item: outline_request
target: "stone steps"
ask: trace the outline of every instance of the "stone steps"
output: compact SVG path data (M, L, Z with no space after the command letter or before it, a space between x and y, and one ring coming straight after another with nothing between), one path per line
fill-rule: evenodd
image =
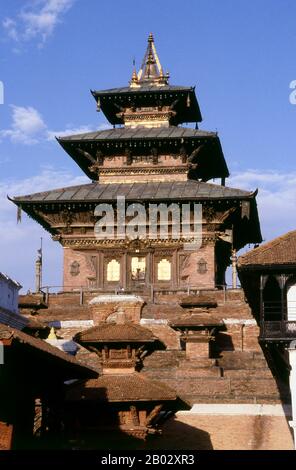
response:
M249 378L258 377L258 369L226 369L220 368L222 369L223 377L236 378ZM259 369L260 377L261 378L273 378L271 371L267 368Z
M165 350L167 351L155 351L144 359L144 368L158 369L174 367L178 367L181 359L185 358L185 351L171 351Z
M234 351L236 352L228 351L223 351L221 358L218 358L217 363L220 366L225 370L232 369L238 370L245 369L269 369L265 358L262 352L240 351Z
M223 377L185 377L177 378L160 375L159 380L176 390L177 394L181 397L188 396L194 397L195 401L199 396L208 397L217 397L221 396L235 399L238 403L241 398L251 398L253 399L270 398L279 399L281 394L274 380L267 378L232 379Z

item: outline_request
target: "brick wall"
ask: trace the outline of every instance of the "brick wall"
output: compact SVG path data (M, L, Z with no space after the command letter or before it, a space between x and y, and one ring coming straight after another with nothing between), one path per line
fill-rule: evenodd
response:
M180 285L187 286L197 286L201 289L206 288L210 289L215 287L215 263L214 244L206 244L197 251L193 252L184 252L184 254L180 255ZM198 273L198 262L202 259L206 260L207 266L207 271L203 274Z
M74 288L84 287L88 287L88 282L87 278L93 276L93 272L92 268L88 263L84 252L68 248L64 248L64 259L63 280L64 290L71 290L66 287L70 286ZM77 275L72 275L70 271L71 269L71 264L76 261L79 265L79 271Z
M215 262L214 243L203 245L199 250L193 252L187 251L180 253L178 261L179 265L176 275L179 280L180 286L188 287L189 286L197 286L201 289L211 289L215 287ZM89 259L92 254L96 254L89 251L76 250L66 247L64 250L64 259L63 282L65 290L69 290L67 287L71 288L88 287L92 284L88 278L93 279L95 284L96 273ZM207 264L207 271L202 275L198 270L198 263L201 259L205 260ZM169 288L171 284L175 285L174 275L171 281L165 285ZM70 270L74 262L78 263L75 270ZM100 277L102 277L103 268L97 265L97 269L101 272ZM114 289L124 281L114 283ZM160 256L157 251L154 254L155 259ZM154 285L158 284L155 278ZM122 271L122 277L125 275ZM122 265L121 271L124 269ZM163 257L166 255L160 255Z

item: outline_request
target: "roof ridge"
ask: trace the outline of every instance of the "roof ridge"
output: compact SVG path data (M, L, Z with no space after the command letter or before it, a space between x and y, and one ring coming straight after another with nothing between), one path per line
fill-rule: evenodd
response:
M284 240L289 237L292 233L296 235L296 230L292 230L284 234L283 234L275 238L264 243L256 248L254 248L243 254L239 256L239 258L243 258L247 257L252 254L259 251L264 252L268 251L271 247L280 244L280 242Z
M292 230L275 238L239 256L238 261L238 265L242 267L245 265L278 265L295 264L296 260L296 230Z

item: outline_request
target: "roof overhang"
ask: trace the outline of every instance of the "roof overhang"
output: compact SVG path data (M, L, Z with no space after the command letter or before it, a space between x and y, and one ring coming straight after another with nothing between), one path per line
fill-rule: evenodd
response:
M170 124L177 125L186 122L201 122L202 118L195 92L195 87L183 87L164 85L162 86L142 86L138 88L125 87L99 91L91 90L92 95L109 122L113 125L120 124L124 124L122 117L118 115L120 110L132 106L138 107L149 106L170 106L174 103L174 110L177 114Z

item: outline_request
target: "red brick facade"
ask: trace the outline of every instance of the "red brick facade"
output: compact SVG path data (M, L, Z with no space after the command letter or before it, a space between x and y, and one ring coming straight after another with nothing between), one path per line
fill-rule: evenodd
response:
M210 289L215 287L215 249L213 243L207 243L196 251L192 251L169 249L141 250L139 254L136 250L92 250L85 250L73 249L66 247L64 249L64 276L63 278L64 290L70 290L74 288L85 287L102 288L108 290L113 290L123 286L127 290L140 287L146 287L152 283L156 288L184 287L191 286L206 289ZM146 267L145 282L139 282L137 286L131 279L131 259L138 256L145 257L146 263ZM109 262L115 259L120 265L120 281L108 281L106 269ZM157 271L159 262L164 259L171 264L171 279L163 281L158 279ZM199 265L199 261L206 262L205 272L200 272Z

